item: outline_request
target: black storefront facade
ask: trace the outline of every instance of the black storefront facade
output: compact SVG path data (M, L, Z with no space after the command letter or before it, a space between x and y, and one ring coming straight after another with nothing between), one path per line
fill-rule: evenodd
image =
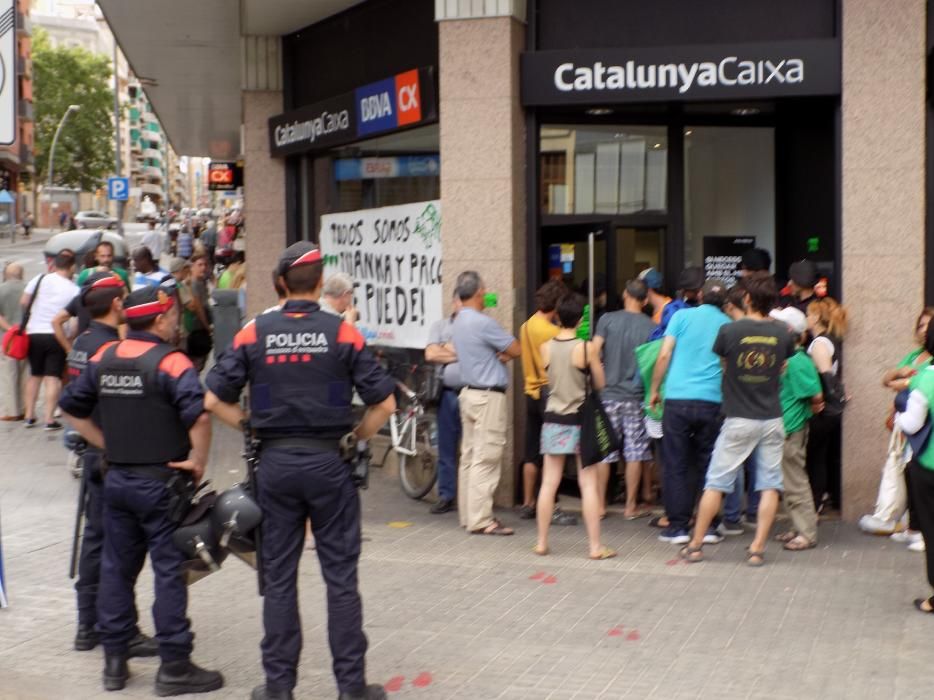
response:
M711 4L662 0L650 4L627 0L566 3L559 0L532 0L528 7L527 44L521 65L521 101L527 112L528 278L537 282L557 275L578 286L587 278L586 236L596 233L596 286L607 288L610 308L619 302L615 291L646 267L657 267L672 284L685 265L704 265L713 275L728 269L744 247L755 245L771 251L774 271L782 278L792 261L806 257L818 262L832 292L839 293L840 209L839 203L841 58L838 0L798 0L780 3L728 1Z

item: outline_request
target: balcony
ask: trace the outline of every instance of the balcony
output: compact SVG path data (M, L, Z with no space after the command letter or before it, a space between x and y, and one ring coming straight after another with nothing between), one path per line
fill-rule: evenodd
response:
M162 161L162 154L159 150L151 148L142 148L142 156L159 162L160 164Z
M16 14L16 27L20 35L27 36L32 36L32 23L29 15L18 12Z
M140 189L143 194L153 196L161 199L164 195L164 191L161 185L145 182L140 185Z
M153 112L147 111L143 111L140 116L143 123L148 124L154 124L158 127L158 121L156 116Z
M141 172L145 175L149 177L154 181L161 182L163 177L163 174L161 169L157 167L151 166L146 165L141 168Z

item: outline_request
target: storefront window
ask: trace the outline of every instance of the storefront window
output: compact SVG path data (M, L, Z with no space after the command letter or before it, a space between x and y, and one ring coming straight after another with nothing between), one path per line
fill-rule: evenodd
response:
M667 159L668 145L665 127L614 126L568 126L553 125L542 127L540 136L541 198L544 214L631 214L647 212L659 213L667 211Z
M701 265L707 267L709 273L719 275L718 268L727 269L745 248L756 247L767 249L775 260L775 170L774 129L761 127L686 127L684 131L685 155L685 260L687 265Z

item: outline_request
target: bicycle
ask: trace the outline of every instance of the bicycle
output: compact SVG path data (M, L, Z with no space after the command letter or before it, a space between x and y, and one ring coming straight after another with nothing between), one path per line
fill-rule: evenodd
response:
M397 381L397 386L406 403L400 405L390 418L389 423L392 449L396 452L399 464L400 485L405 495L417 500L422 498L430 492L437 480L437 434L435 418L427 412L418 394L403 383Z

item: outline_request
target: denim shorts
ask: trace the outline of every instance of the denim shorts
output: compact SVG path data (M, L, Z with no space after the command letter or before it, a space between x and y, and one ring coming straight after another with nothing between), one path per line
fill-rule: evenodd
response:
M565 425L556 423L546 422L542 425L541 436L541 454L546 455L564 455L580 453L580 439L581 429L580 425Z
M783 491L782 462L785 435L782 418L759 420L740 418L726 418L718 435L707 472L705 488L726 493L733 491L737 473L750 455L754 455L756 491L773 490Z

